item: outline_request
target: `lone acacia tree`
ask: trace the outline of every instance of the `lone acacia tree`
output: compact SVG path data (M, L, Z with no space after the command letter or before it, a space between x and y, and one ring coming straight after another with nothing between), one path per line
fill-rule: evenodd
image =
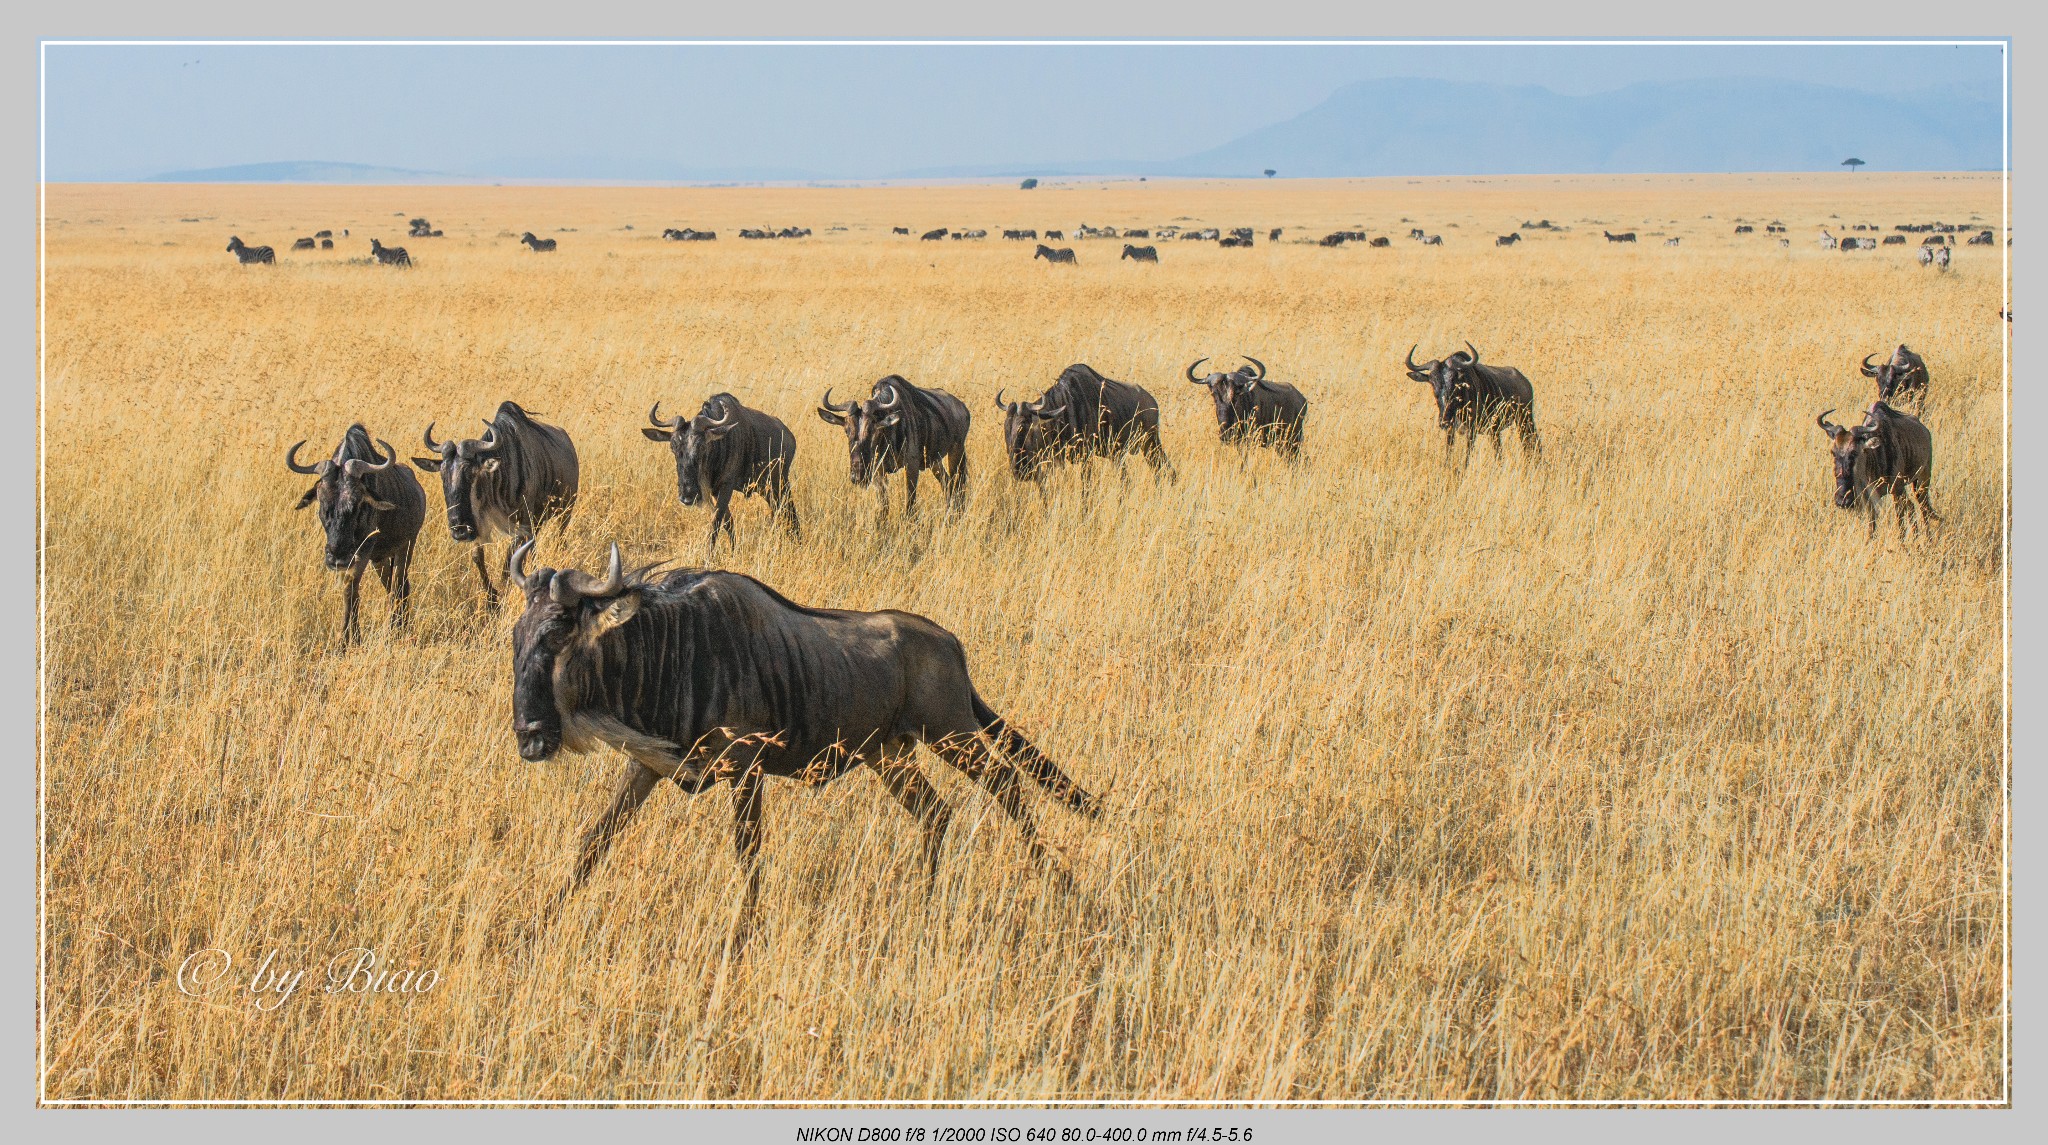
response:
M1269 168L1264 170L1263 173L1265 177L1270 178L1274 177L1278 172L1274 169Z
M1841 165L1849 167L1853 174L1856 169L1865 164L1865 161L1855 157L1851 157L1844 160Z
M1037 188L1038 184L1037 178L1026 178L1020 184L1020 189L1028 190Z

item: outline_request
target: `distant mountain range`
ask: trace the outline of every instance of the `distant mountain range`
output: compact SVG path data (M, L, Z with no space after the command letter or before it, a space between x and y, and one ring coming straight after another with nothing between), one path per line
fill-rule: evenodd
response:
M2003 163L2001 103L1980 93L1953 88L1876 93L1805 83L1742 79L1645 83L1587 96L1566 96L1540 87L1478 82L1389 79L1347 85L1313 108L1205 151L1174 160L1007 163L923 168L897 172L820 172L788 167L707 168L662 159L587 158L501 159L465 171L427 172L359 164L306 161L252 164L167 173L146 181L353 183L485 182L502 179L606 182L813 182L821 180L1096 176L1255 177L1268 168L1290 177L1333 177L1837 170L1852 155L1873 170L1997 170Z

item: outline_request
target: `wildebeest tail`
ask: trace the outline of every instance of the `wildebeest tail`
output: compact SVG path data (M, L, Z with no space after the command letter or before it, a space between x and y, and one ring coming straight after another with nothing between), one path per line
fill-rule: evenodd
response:
M1101 809L1098 800L1084 790L1049 758L1010 726L976 693L972 696L975 718L1001 751L1051 794L1076 812L1090 818L1100 817Z

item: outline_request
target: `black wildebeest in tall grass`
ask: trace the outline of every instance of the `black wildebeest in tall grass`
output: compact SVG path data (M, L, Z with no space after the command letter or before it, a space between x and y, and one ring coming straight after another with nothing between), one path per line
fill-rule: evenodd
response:
M1617 234L1603 230L1603 234L1609 243L1633 243L1637 241L1636 232L1626 232Z
M403 247L384 247L378 239L372 238L371 243L371 253L380 265L408 267L412 265L408 252Z
M294 251L303 250L311 250L316 249L316 243L314 239L310 237L302 237L295 240L291 249Z
M361 579L365 569L373 564L392 602L391 624L403 627L409 617L409 564L424 517L425 494L411 470L396 464L396 454L388 443L379 442L385 452L380 456L363 424L352 424L329 459L308 466L297 462L296 452L306 444L303 440L288 448L286 463L291 472L319 478L296 504L298 510L314 504L325 536L324 561L328 570L348 573L344 590L343 647L360 639L358 612Z
M1888 360L1875 366L1870 362L1874 355L1865 355L1860 368L1861 374L1878 382L1878 400L1890 403L1895 399L1917 394L1923 402L1929 381L1929 375L1923 358L1901 342L1896 348Z
M1093 819L1100 803L978 696L958 637L924 617L901 611L860 612L799 606L750 576L684 568L651 578L652 565L627 574L615 543L602 580L574 570L525 569L531 540L511 552L506 581L524 594L525 609L513 629L512 727L521 757L531 762L611 747L628 756L609 806L585 832L571 879L557 904L585 880L659 781L667 777L692 796L726 780L734 786L735 848L749 875L746 902L751 906L762 833L762 779L771 775L820 784L868 767L923 829L926 874L935 876L951 811L914 763L919 743L988 791L1018 828L1033 857L1047 858L1022 792L1019 769L1066 807Z
M1155 398L1144 387L1108 379L1083 363L1071 364L1037 401L1005 403L1000 389L994 401L1004 413L1005 448L1015 479L1040 481L1047 465L1097 456L1115 458L1120 464L1132 451L1143 455L1156 473L1176 475L1159 436L1160 408Z
M1496 455L1500 453L1502 428L1509 422L1517 426L1524 452L1541 453L1541 444L1533 417L1533 386L1518 368L1483 365L1475 348L1467 341L1467 349L1420 365L1414 363L1412 346L1405 361L1408 377L1431 387L1439 413L1439 428L1444 432L1447 459L1460 429L1466 433L1467 448L1464 456L1468 461L1477 434L1483 430L1491 436Z
M261 264L275 264L275 255L273 248L267 245L250 247L237 236L232 236L225 250L236 255L240 265Z
M941 227L923 233L919 236L921 241L934 241L944 239L948 233L948 228Z
M1034 255L1034 259L1043 258L1050 263L1077 265L1076 255L1072 248L1061 248L1055 249L1041 243L1037 245Z
M411 459L422 470L441 474L447 522L452 540L463 543L475 542L474 563L490 606L497 607L500 595L487 573L483 550L495 536L506 535L520 541L531 539L545 522L558 517L565 528L573 512L579 481L578 457L569 435L558 427L536 421L514 401L504 401L486 425L484 438L435 442L431 421L422 438L436 456Z
M649 426L641 429L646 438L669 445L675 461L679 502L689 508L708 495L715 503L707 549L714 546L722 526L730 543L736 543L729 503L734 492L747 496L762 495L793 537L801 535L789 481L796 445L794 435L778 417L746 407L730 393L720 392L706 400L694 418L660 419L658 402L649 410Z
M552 238L542 239L537 237L530 231L522 234L519 241L527 246L536 253L547 252L554 252L557 248L557 240Z
M1141 247L1126 243L1119 261L1126 259L1141 262L1158 263L1159 259L1156 247L1151 245Z
M1247 365L1230 372L1214 372L1197 377L1196 368L1209 359L1200 357L1186 369L1187 381L1207 389L1213 401L1219 427L1219 440L1228 445L1262 444L1290 459L1297 457L1302 443L1307 401L1297 388L1289 384L1267 380L1264 364L1247 355Z
M967 444L971 414L962 400L942 390L917 387L894 373L875 382L868 400L833 404L829 386L816 411L822 421L842 427L847 435L850 479L855 486L873 486L883 513L889 508L885 477L899 470L905 474L907 515L915 513L918 476L930 469L956 509L965 502L967 475Z
M1818 416L1815 423L1828 435L1836 482L1834 504L1843 509L1867 508L1870 536L1876 533L1878 516L1877 499L1888 495L1892 498L1900 536L1904 539L1908 507L1920 513L1923 532L1928 521L1942 520L1932 509L1928 486L1931 478L1931 435L1919 420L1880 401L1872 402L1863 424L1849 429L1826 420L1831 408Z

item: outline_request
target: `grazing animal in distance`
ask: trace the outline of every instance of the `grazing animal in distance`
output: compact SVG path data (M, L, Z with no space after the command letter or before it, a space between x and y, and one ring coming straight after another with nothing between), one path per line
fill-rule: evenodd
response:
M714 547L722 526L730 544L737 544L729 503L734 493L763 496L793 538L801 535L789 480L796 447L794 434L778 417L746 407L730 393L721 392L705 400L695 418L661 419L658 401L648 412L649 425L641 430L648 439L669 445L675 462L679 503L689 508L708 496L715 504L706 550Z
M251 247L247 245L237 236L231 236L226 250L236 256L240 265L261 264L275 264L275 256L273 248L267 245Z
M1302 441L1307 402L1296 386L1269 380L1262 362L1246 355L1247 365L1230 372L1213 372L1198 377L1195 371L1207 358L1196 359L1184 372L1188 381L1209 390L1219 425L1219 440L1226 445L1263 444L1291 460L1298 456Z
M1484 429L1491 436L1496 456L1500 453L1502 429L1509 421L1517 426L1524 452L1542 453L1533 415L1533 387L1520 369L1482 365L1477 350L1467 341L1467 350L1419 365L1413 361L1414 346L1405 358L1408 377L1431 387L1439 413L1439 427L1444 433L1447 460L1459 429L1465 430L1467 445L1464 457L1468 462L1477 433Z
M1245 248L1253 245L1250 240L1233 235L1222 238L1218 244L1220 248Z
M919 237L923 241L928 241L944 239L948 233L948 228L941 227L924 233Z
M1934 256L1934 263L1939 271L1947 271L1951 262L1952 253L1949 247L1944 246L1936 250Z
M314 239L310 237L303 237L295 240L292 249L295 251L316 249L316 244Z
M332 231L324 229L316 232L313 237L317 239L327 239L332 237Z
M483 549L495 536L508 535L519 541L531 539L544 523L559 518L565 528L573 512L578 489L579 465L573 442L563 429L537 421L514 401L500 404L481 439L434 441L431 421L422 438L434 456L412 458L415 467L441 475L449 533L457 543L477 543L472 555L490 607L499 605L499 595L486 570Z
M1269 232L1269 242L1276 242L1280 241L1284 227L1273 227Z
M1033 229L1005 229L1002 237L1007 240L1028 241L1035 241L1038 237L1037 231Z
M1123 237L1127 238L1150 238L1151 236L1149 229L1135 228L1126 228L1123 233Z
M1875 355L1866 355L1860 367L1860 373L1878 382L1878 400L1889 403L1898 397L1917 394L1924 400L1929 381L1929 375L1923 358L1901 342L1885 363L1873 366L1871 360Z
M1618 234L1603 230L1603 234L1610 243L1633 243L1638 240L1635 232L1625 232Z
M1666 239L1664 246L1669 247L1676 247L1680 245L1680 238L1676 237L1671 237Z
M333 249L333 238L322 238L319 243L320 249L329 250Z
M1823 249L1835 249L1839 246L1837 238L1824 228L1821 232L1820 241Z
M1003 432L1013 478L1041 482L1047 465L1100 455L1122 461L1132 452L1143 454L1155 473L1176 476L1159 437L1160 408L1155 398L1142 387L1105 378L1084 363L1071 364L1037 401L1005 403L1000 389L994 400L1005 416Z
M989 792L1018 829L1035 860L1048 858L1022 794L1019 770L1066 807L1090 819L1100 815L1099 803L977 694L959 638L926 618L903 611L860 612L799 606L748 575L699 569L675 569L655 580L651 564L628 575L615 543L602 579L573 570L526 569L531 540L512 550L504 574L526 605L513 630L512 728L521 758L535 763L610 746L628 757L609 806L584 833L572 877L552 902L557 906L583 883L659 781L667 778L693 796L724 780L733 783L735 849L749 875L745 903L752 909L762 833L763 777L797 778L816 786L866 765L923 829L927 877L935 876L952 811L915 766L913 754L920 743Z
M1072 248L1052 248L1041 243L1037 245L1034 255L1034 260L1042 258L1050 263L1078 265L1075 253Z
M385 247L374 237L371 241L371 253L380 265L410 267L412 263L406 250L401 247Z
M1995 245L1995 236L1992 230L1986 229L1971 237L1966 240L1966 245Z
M907 235L911 233L908 227L892 227L892 234Z
M1424 237L1420 242L1424 245L1440 246L1444 243L1440 234L1431 234Z
M519 241L526 245L534 252L554 252L557 248L557 240L552 238L542 239L537 237L530 231L522 234Z
M1907 241L1906 237L1900 234L1886 235L1882 240L1882 245L1904 245Z
M1746 234L1754 232L1754 225L1743 224L1745 225L1736 225L1734 233L1739 234Z
M1331 232L1318 241L1318 245L1325 247L1338 247L1348 240L1348 235L1343 232Z
M1386 248L1391 246L1391 239L1385 236L1380 236L1369 239L1368 243L1368 247L1379 248Z
M363 424L352 424L329 459L310 465L298 463L296 454L306 443L301 440L287 450L286 464L293 473L316 476L319 480L297 501L296 510L314 504L325 537L324 562L328 570L348 573L344 589L343 648L360 639L358 612L361 577L373 565L392 602L391 625L403 627L409 619L409 565L427 505L422 487L409 469L396 464L396 452L385 442L380 456Z
M875 488L883 515L888 512L887 475L901 470L906 484L906 515L914 515L919 474L930 469L955 509L964 505L967 487L967 445L971 416L964 402L943 390L916 386L893 373L876 381L867 400L834 405L829 386L816 411L822 421L842 427L847 435L850 481L855 485Z
M1119 261L1127 259L1140 262L1147 262L1157 264L1159 260L1156 247L1149 245L1141 247L1126 243Z
M1409 234L1410 239L1421 240L1426 237L1426 232L1421 228L1412 228Z
M1044 232L1044 237L1049 240L1064 241L1064 233L1060 230L1048 230Z
M1846 428L1828 421L1829 409L1816 417L1816 424L1828 435L1836 482L1833 498L1836 507L1852 510L1862 506L1868 510L1869 535L1875 536L1878 516L1877 499L1891 496L1901 539L1906 535L1905 518L1909 506L1920 514L1923 531L1928 520L1942 520L1933 510L1928 489L1931 478L1931 435L1919 420L1880 401L1873 402L1862 425Z
M1511 246L1521 241L1521 237L1518 231L1507 235L1497 236L1496 241L1496 247L1506 247Z

